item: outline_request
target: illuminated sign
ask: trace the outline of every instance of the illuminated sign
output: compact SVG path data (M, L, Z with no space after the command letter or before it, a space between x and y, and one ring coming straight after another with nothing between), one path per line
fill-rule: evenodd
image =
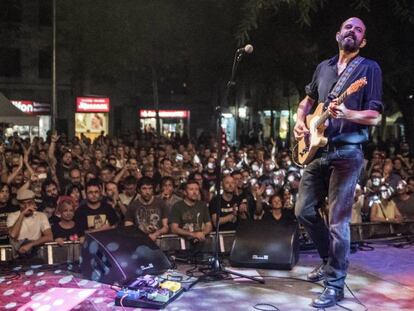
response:
M76 110L78 112L109 112L110 108L109 103L110 103L109 98L86 97L77 97L77 101Z
M189 118L190 112L187 110L159 110L159 117L162 118ZM156 116L156 111L154 110L140 110L140 117L143 118L155 118Z
M11 103L16 107L23 112L27 114L38 115L50 115L51 111L51 108L49 103L43 103L26 100L11 100Z

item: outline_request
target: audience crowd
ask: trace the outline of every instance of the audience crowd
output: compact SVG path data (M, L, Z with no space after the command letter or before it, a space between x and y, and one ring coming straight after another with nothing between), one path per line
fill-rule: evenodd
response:
M226 147L221 153L223 157L218 160L218 143L204 134L196 143L177 136L172 139L160 138L147 133L143 135L127 134L117 138L101 135L92 141L84 136L70 140L63 135L54 134L46 138L22 139L16 135L2 139L0 146L0 244L11 244L20 256L30 255L38 246L50 241L55 241L62 246L65 241L83 241L85 232L100 231L122 226L134 226L147 234L153 240L166 233L174 233L194 241L203 241L219 221L221 230L234 230L246 220L284 222L295 221L294 208L302 171L288 150L284 149L282 144L272 142L249 142L237 148ZM366 160L354 197L351 223L414 221L414 160L407 143L402 142L396 146L385 148L368 145L365 149ZM220 193L216 192L217 170L221 170ZM329 213L326 204L321 210L325 217Z

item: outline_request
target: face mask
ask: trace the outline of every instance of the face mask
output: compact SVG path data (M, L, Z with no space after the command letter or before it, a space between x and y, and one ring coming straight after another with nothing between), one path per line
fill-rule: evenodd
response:
M381 182L381 179L377 177L373 177L375 178L372 178L372 185L376 187L380 186Z
M215 164L211 162L210 161L207 165L207 167L209 170L213 170L215 168Z
M255 172L259 170L259 166L257 164L253 164L252 166L252 170Z

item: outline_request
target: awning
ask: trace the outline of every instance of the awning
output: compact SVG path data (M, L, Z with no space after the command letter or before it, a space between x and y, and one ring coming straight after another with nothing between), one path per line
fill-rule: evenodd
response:
M0 92L0 123L9 123L15 125L22 125L39 126L39 117L34 115L28 115L21 111L17 108Z

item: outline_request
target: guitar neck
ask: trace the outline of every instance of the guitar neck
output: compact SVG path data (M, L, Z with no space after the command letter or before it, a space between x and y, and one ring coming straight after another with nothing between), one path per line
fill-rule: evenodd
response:
M328 110L326 110L321 116L316 123L316 127L319 127L322 123L323 125L328 118L329 120L330 115ZM341 94L338 98L337 103L337 105L341 105L345 100L348 94L346 90L345 92Z

